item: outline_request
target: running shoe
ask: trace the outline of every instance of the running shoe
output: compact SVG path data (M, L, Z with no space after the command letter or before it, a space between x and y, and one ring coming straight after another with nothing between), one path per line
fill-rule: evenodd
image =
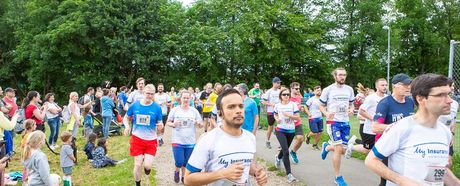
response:
M340 176L335 178L334 183L338 184L336 185L339 186L347 186L347 184L343 178L344 177Z
M147 175L149 175L151 171L151 169L148 169L144 168L144 173Z
M281 159L278 159L278 155L276 155L275 158L275 167L279 169L281 165Z
M317 145L319 144L315 144L315 150L320 150L319 146Z
M352 156L353 148L355 143L356 137L354 134L349 140L347 146L347 148L345 154L345 158L348 159Z
M289 173L287 176L288 182L291 183L297 181L297 179L291 174L293 173Z
M179 183L180 179L179 175L179 171L174 171L174 181L175 183Z
M184 177L181 177L181 181L183 185L184 183Z
M296 152L295 152L291 150L290 153L290 155L293 161L293 164L298 164L299 162Z
M306 139L306 144L310 144L310 141L311 137L307 136Z
M319 149L317 145L318 144L314 144L311 146L312 150L316 150Z
M262 129L264 127L260 124L259 123L258 129Z
M326 148L327 148L328 144L327 142L323 142L322 145L321 156L322 160L325 160L327 156L328 152Z
M269 141L267 141L266 144L266 148L271 149L272 148L271 145Z

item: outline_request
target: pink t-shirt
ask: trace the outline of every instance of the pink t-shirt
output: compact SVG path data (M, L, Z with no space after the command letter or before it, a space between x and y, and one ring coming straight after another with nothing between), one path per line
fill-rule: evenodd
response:
M3 101L9 105L12 105L12 107L9 111L8 114L9 118L10 116L11 118L18 109L18 105L13 101L15 100L10 100L9 98L5 97L4 96Z
M302 96L298 95L299 96L291 96L290 101L295 103L297 106L299 110L301 110L301 106ZM301 119L296 121L295 122L295 126L297 126L301 125Z

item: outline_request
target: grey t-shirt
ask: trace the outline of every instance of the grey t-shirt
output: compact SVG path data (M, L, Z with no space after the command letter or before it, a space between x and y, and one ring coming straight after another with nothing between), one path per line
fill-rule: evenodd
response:
M60 163L61 167L69 167L74 166L74 161L69 157L73 156L73 150L71 146L67 144L64 144L61 149L60 154Z

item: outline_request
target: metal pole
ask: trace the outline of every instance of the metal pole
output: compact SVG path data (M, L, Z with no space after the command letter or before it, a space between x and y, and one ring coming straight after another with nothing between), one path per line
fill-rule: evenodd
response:
M453 70L454 54L454 48L455 42L456 41L452 40L450 42L450 48L449 61L448 76L450 78L454 77L453 76Z
M388 42L387 57L387 82L390 83L390 29L388 26Z

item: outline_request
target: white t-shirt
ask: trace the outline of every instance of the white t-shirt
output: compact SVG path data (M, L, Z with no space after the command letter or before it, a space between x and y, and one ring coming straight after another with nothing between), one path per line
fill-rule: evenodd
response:
M386 94L384 94L381 98L378 94L374 93L372 94L367 96L364 101L360 108L364 110L365 110L373 119L376 112L377 106L381 99L382 99L388 95ZM371 120L365 119L363 130L363 133L374 135L375 135L371 128L373 120L374 119Z
M127 101L128 105L130 105L137 101L139 101L144 97L143 93L141 93L137 90L135 90L129 94Z
M212 110L211 113L212 115L216 117L216 125L219 126L222 124L222 118L218 115L217 110L217 109L216 105L214 105Z
M195 138L196 131L195 124L197 121L202 123L202 119L198 111L194 107L189 107L189 109L185 110L178 106L171 110L168 116L168 121L174 122L179 120L181 124L173 129L172 134L172 142L173 146L181 146L192 147L196 142L196 136Z
M186 167L192 173L204 171L205 172L213 172L228 167L233 164L241 161L245 167L243 175L237 183L224 179L216 181L208 185L212 186L231 185L239 184L248 185L249 181L249 173L250 165L253 161L256 150L256 143L255 136L250 132L240 129L244 132L239 136L233 136L223 131L220 126L204 135L198 142L194 149Z
M295 125L294 120L288 117L283 116L283 112L291 115L294 114L299 113L299 110L297 104L293 102L289 102L288 104L284 104L280 103L276 104L274 109L274 113L277 114L280 120L281 121L277 124L276 129L277 131L289 133L294 133L295 131Z
M417 123L413 118L413 116L408 116L388 126L382 136L377 142L372 150L377 157L381 159L387 156L389 160L388 167L397 173L419 182L426 183L426 181L436 182L442 185L444 171L448 162L449 152L449 145L452 140L452 136L448 128L443 124L438 122L434 128L428 128ZM390 186L397 185L388 180L386 184Z
M280 89L273 90L275 89L271 88L264 94L262 98L264 101L268 101L270 103L275 104L280 103L279 95L280 93ZM270 106L267 106L267 113L270 113L274 111L274 107Z
M54 114L49 111L52 109L57 109L59 108L55 102L51 103L48 102L47 104L48 106L48 110L47 108L46 115L47 119L50 119L55 118L59 116L59 114Z
M314 96L314 97L309 98L306 103L306 104L308 107L311 114L311 115L310 119L317 118L321 118L322 116L322 114L319 107L321 103L318 97Z
M335 84L332 84L324 89L320 97L320 101L324 104L326 104L327 111L330 112L335 112L334 116L333 121L340 122L347 122L349 121L349 117L348 112L350 104L351 103L353 102L355 98L353 90L350 86L346 85L341 85L343 86L339 87Z
M438 119L438 122L440 122L448 126L450 126L452 121L456 119L457 111L458 113L459 103L457 101L453 100L453 102L451 104L451 110L450 114L445 115L441 115Z
M166 104L171 102L171 98L168 94L164 93L161 94L157 93L156 93L154 97L155 102L159 105L160 105L162 112L163 116L167 115L168 107Z

